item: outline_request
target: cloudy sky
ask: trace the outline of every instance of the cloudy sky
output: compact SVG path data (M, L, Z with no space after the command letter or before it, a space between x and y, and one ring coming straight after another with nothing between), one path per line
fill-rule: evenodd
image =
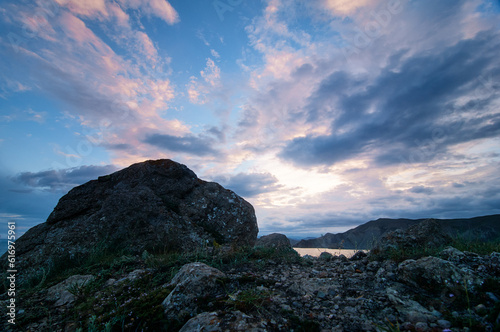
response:
M146 159L170 158L185 164L204 179L219 182L249 200L256 209L261 235L276 231L298 237L343 231L379 217L442 218L468 217L500 213L500 2L491 0L275 0L261 1L223 0L210 1L160 0L3 0L0 14L0 221L16 220L21 232L45 220L61 196L74 186Z

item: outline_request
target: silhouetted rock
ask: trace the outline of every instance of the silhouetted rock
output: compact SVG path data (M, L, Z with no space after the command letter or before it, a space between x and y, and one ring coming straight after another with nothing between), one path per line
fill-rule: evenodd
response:
M277 248L291 248L291 245L289 240L285 235L277 233L273 233L259 238L256 243L256 246L264 247Z
M214 243L251 246L255 244L258 228L253 207L239 196L216 183L200 180L196 174L183 165L170 160L157 160L138 163L124 169L74 188L63 196L45 223L33 227L17 241L17 251L18 267L32 266L57 260L61 256L88 255L95 248L107 247L113 250L125 249L137 254L145 250L164 250L191 251Z

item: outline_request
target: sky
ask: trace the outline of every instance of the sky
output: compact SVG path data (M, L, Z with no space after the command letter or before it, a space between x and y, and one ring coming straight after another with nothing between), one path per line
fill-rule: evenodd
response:
M500 1L486 0L268 0L264 1L220 0L211 1L159 0L3 0L0 9L0 217L6 235L8 221L16 221L19 234L44 221L60 199L71 187L147 159L169 158L189 166L202 179L217 182L241 195L255 207L261 235L277 232L296 238L341 232L377 218L461 218L500 213Z

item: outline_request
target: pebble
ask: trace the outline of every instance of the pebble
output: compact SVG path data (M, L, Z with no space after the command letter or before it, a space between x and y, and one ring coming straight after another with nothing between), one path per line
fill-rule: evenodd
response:
M451 327L451 323L449 321L442 319L440 320L438 320L437 323L441 328L446 329Z

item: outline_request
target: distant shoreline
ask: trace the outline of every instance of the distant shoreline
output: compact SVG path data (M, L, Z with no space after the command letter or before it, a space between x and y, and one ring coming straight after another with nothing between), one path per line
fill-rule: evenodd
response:
M338 256L342 254L348 258L352 257L356 252L361 251L368 252L368 250L343 249L339 249L319 248L293 248L294 250L298 252L301 257L308 255L315 257L319 257L322 252L327 252L335 256Z

